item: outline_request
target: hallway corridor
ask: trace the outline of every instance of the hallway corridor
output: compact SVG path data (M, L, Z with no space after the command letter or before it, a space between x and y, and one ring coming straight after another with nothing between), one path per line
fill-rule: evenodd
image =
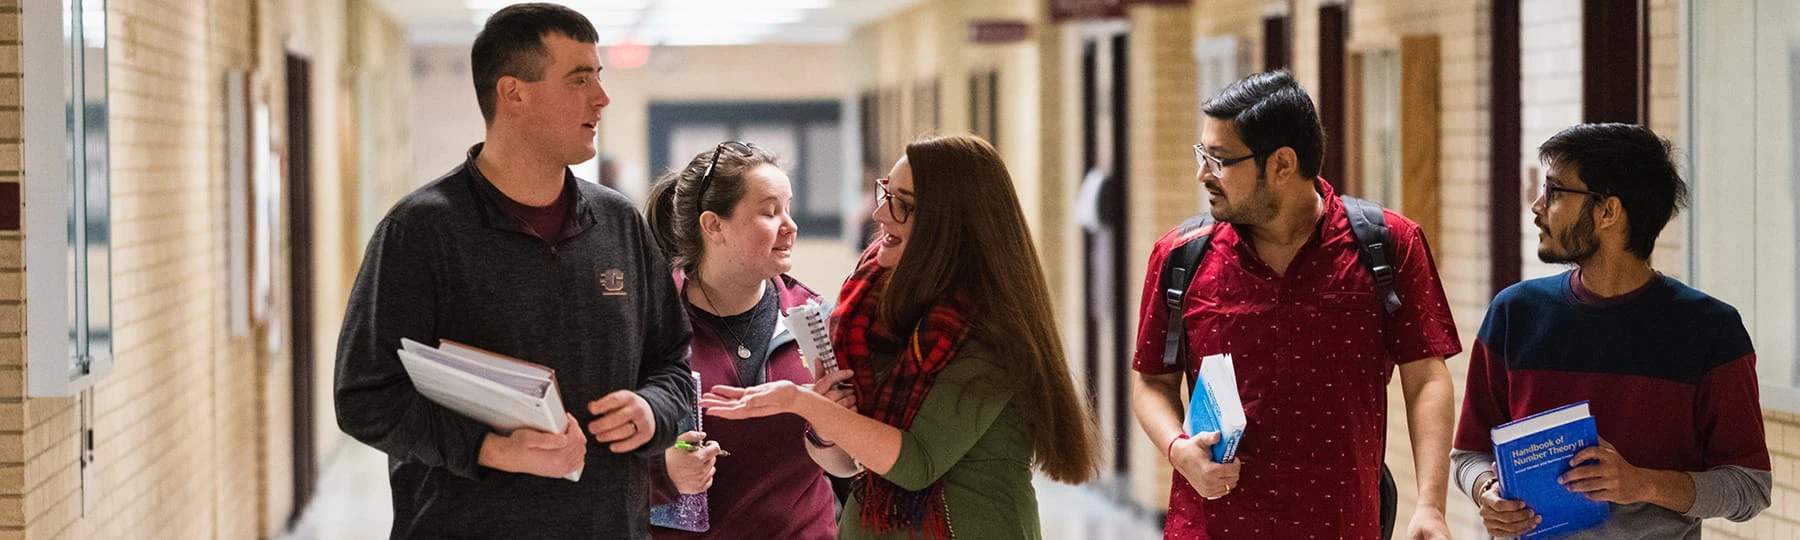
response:
M387 538L392 515L385 471L386 457L371 447L346 440L329 460L321 475L321 483L316 497L292 532L281 538L285 540L377 540ZM1149 517L1134 514L1091 489L1056 483L1040 477L1036 483L1044 540L1111 540L1161 538L1161 527Z
M317 495L286 540L376 540L386 538L392 515L385 469L386 458L380 452L345 437L327 459L321 474ZM1099 540L1157 538L1161 536L1161 526L1150 517L1138 514L1105 497L1096 489L1066 485L1039 477L1036 483L1045 540ZM794 248L794 276L828 298L834 297L839 285L851 269L857 252L837 240L803 239Z

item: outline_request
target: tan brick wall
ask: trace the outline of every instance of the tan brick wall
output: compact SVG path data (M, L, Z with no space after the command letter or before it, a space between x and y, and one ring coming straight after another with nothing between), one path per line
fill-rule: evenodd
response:
M1251 72L1261 71L1263 60L1262 53L1264 8L1269 2L1253 0L1194 0L1191 15L1195 38L1236 37L1248 63L1244 66Z
M1536 192L1545 172L1537 157L1538 146L1561 130L1582 121L1582 12L1580 3L1560 0L1521 0L1520 7L1521 138L1519 162L1524 190L1530 193ZM1566 266L1541 263L1536 256L1533 228L1529 214L1531 202L1525 199L1521 204L1520 228L1528 233L1522 235L1522 279L1530 279L1564 272Z
M113 0L109 2L114 316L116 369L92 390L95 408L97 505L82 515L78 444L78 401L70 398L24 398L19 324L21 235L0 232L0 313L14 312L0 327L0 538L245 538L271 535L292 503L275 503L290 487L272 479L284 476L291 451L281 439L271 442L270 419L289 416L285 399L271 399L274 369L261 340L261 326L251 336L231 337L225 323L226 202L223 91L226 70L256 70L258 91L274 105L276 137L282 132L281 57L291 28L307 23L280 0ZM362 2L336 3L360 12L375 45L364 47L381 61L364 62L364 69L406 69L402 31ZM0 72L0 114L1 144L17 145L20 76ZM18 1L0 0L0 55L13 55L0 69L17 70ZM379 150L404 150L403 123L379 121ZM0 164L0 182L19 180L18 161ZM388 103L405 99L393 86L372 85ZM348 197L334 197L354 209L357 192L342 190ZM323 63L320 73L339 74L340 63ZM390 172L397 166L383 161L370 169ZM326 100L319 105L331 115L342 113ZM378 185L372 192L391 195L396 189ZM343 209L327 204L335 222Z
M1042 224L1046 215L1060 214L1060 208L1050 208L1058 194L1043 189L1042 138L1047 137L1039 113L1044 80L1043 48L1051 46L1044 27L1032 24L1045 16L1042 3L1028 0L999 0L980 2L931 0L855 30L851 54L859 61L871 63L840 71L852 74L850 85L858 94L867 89L894 90L900 101L897 118L884 118L884 133L894 133L895 140L880 150L881 173L898 159L908 141L924 135L964 133L970 130L970 76L977 71L995 70L999 73L997 145L1016 183L1024 212L1040 245L1052 239ZM1032 36L1021 42L1005 44L971 44L967 39L967 22L979 19L1014 20L1031 24ZM920 123L918 90L927 87L936 87L936 124Z
M1197 78L1193 46L1195 36L1192 7L1132 7L1128 14L1132 25L1128 63L1129 83L1128 111L1130 187L1128 191L1130 255L1123 279L1135 284L1146 274L1150 248L1161 235L1197 211L1195 168L1191 147L1197 139L1199 101L1195 93ZM1153 508L1166 508L1171 470L1158 447L1136 431L1126 432L1133 440L1131 463L1156 465L1152 467L1134 467L1131 483L1133 497L1140 504ZM1127 327L1135 329L1138 322L1133 318Z
M1432 34L1440 37L1440 162L1442 238L1434 239L1434 253L1465 347L1472 342L1489 300L1489 166L1492 159L1489 133L1490 0L1387 0L1351 2L1351 50L1397 45L1401 37ZM1173 147L1196 137L1192 39L1235 36L1251 70L1261 66L1261 21L1268 2L1259 0L1193 0L1186 30L1171 29L1166 11L1139 7L1131 13L1133 156L1131 275L1143 275L1143 262L1156 235L1193 211L1192 163ZM1580 3L1557 0L1522 0L1522 155L1498 158L1516 160L1522 172L1536 166L1535 146L1558 130L1580 121ZM1042 86L1043 146L1043 205L1065 204L1079 179L1070 180L1078 161L1068 156L1079 151L1079 56L1072 25L1063 25L1038 36ZM1680 0L1650 1L1650 124L1661 135L1681 143L1688 98L1684 89L1686 18ZM1748 524L1708 521L1707 535L1731 538L1786 538L1800 532L1800 415L1765 410L1769 444L1775 456L1776 495L1773 507ZM1390 392L1389 460L1400 482L1402 527L1409 517L1415 494L1401 397L1396 380ZM1164 508L1169 471L1156 450L1140 440L1132 456L1135 463L1155 463L1156 467L1139 469L1131 480L1133 500L1149 508ZM1297 76L1311 87L1317 83L1317 0L1304 0L1296 6L1294 59ZM1655 264L1669 275L1686 276L1686 221L1681 218L1667 228L1659 241ZM1079 266L1074 227L1048 212L1046 226L1063 231L1045 236L1060 247L1045 249L1048 260ZM1480 537L1478 521L1468 500L1452 488L1447 500L1453 532L1459 537ZM899 50L895 32L879 37L872 32L859 38L861 47L875 51ZM1052 287L1067 299L1080 298L1080 276L1067 274ZM1060 309L1065 330L1080 328L1079 304L1067 301ZM1467 360L1460 356L1449 361L1461 398ZM872 77L888 82L900 77L898 67L869 68ZM1521 248L1527 266L1538 264L1529 245ZM1556 267L1537 266L1527 272L1554 272ZM1529 227L1528 217L1520 216L1520 227Z
M1657 134L1674 142L1677 147L1678 167L1690 163L1692 155L1684 145L1685 106L1682 75L1683 23L1686 19L1680 0L1650 0L1648 17L1650 34L1649 53L1649 125ZM1658 240L1652 259L1653 265L1665 274L1687 281L1689 277L1686 248L1690 213L1683 211L1665 228Z
M24 500L26 481L24 441L25 416L22 398L24 392L22 326L18 313L23 310L24 289L22 282L22 240L19 232L0 232L0 274L8 277L0 291L0 308L8 312L11 322L0 329L0 538L22 538L26 519ZM4 114L4 124L0 124L0 145L11 158L0 160L0 182L19 183L22 175L18 157L22 125L20 121L22 82L20 71L20 8L17 0L0 0L0 67L0 105L0 114Z
M210 357L213 434L209 441L214 462L212 475L214 535L220 538L248 538L258 536L263 526L258 510L265 492L261 459L262 410L267 407L257 390L267 362L257 353L258 333L238 337L213 328L213 353ZM225 171L226 118L220 104L224 103L222 74L230 70L247 72L256 68L256 25L249 23L259 6L252 2L213 2L207 17L213 78L214 106L207 112L209 168L213 173L212 204L221 206L226 197ZM228 257L224 233L229 230L228 213L215 207L209 229L218 233L210 247L212 261L221 261ZM225 305L225 294L215 292L213 306ZM222 267L218 269L214 279L227 279ZM219 312L216 320L223 326L226 315Z
M1351 50L1395 47L1406 36L1433 35L1440 39L1439 107L1441 196L1439 213L1443 226L1440 238L1433 238L1432 249L1463 340L1470 343L1487 304L1487 183L1488 135L1486 130L1488 49L1486 6L1476 0L1410 0L1351 3ZM1416 476L1400 384L1396 376L1389 389L1387 461L1399 487L1400 503L1397 527L1404 527L1416 503ZM1454 533L1459 536L1479 533L1479 519L1453 486L1447 497L1447 517ZM1459 388L1467 370L1466 356L1448 362Z

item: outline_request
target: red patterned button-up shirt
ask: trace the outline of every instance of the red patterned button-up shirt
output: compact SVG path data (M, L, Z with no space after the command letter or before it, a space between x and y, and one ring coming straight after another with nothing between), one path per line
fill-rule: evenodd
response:
M1394 314L1385 314L1369 271L1362 265L1343 205L1327 183L1319 182L1325 205L1324 216L1311 239L1300 248L1284 275L1277 275L1254 251L1252 240L1227 223L1217 226L1185 304L1186 355L1177 366L1165 366L1162 359L1167 313L1157 289L1163 264L1177 238L1173 230L1158 241L1149 260L1133 369L1150 375L1186 371L1191 382L1204 356L1231 353L1248 422L1237 456L1242 465L1240 483L1228 496L1205 501L1178 472L1174 476L1165 536L1171 538L1345 539L1379 537L1379 469L1384 453L1388 385L1397 364L1460 353L1461 345L1426 241L1416 224L1396 213L1385 213L1394 242L1390 256L1396 269L1395 289L1404 306Z

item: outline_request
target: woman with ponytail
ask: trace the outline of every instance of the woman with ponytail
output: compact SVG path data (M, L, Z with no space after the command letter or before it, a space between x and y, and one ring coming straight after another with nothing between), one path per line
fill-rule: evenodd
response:
M716 385L739 387L779 382L807 389L813 382L810 370L801 362L792 334L777 332L779 316L786 308L818 300L818 295L788 275L797 229L790 215L792 185L772 154L751 144L729 141L694 157L686 166L665 174L652 186L646 211L651 232L669 260L694 329L690 362L704 388ZM817 461L849 463L840 451L806 442L807 426L798 416L785 415L751 419L706 419L701 432L691 421L682 425L679 445L665 450L653 488L652 504L676 502L679 494L705 493L709 526L696 528L693 523L656 523L655 538L773 538L817 540L835 537L834 494ZM850 391L830 388L849 377L848 372L818 380L822 399L842 408L854 406Z
M840 365L855 372L856 410L848 410L795 384L779 381L747 388L713 387L700 400L710 415L725 418L780 417L789 412L807 420L821 438L832 441L863 467L839 522L840 538L1036 538L1040 535L1032 467L1061 482L1081 483L1097 472L1097 430L1068 373L1046 282L1009 174L993 146L974 136L924 138L909 145L886 179L877 180L880 203L871 216L879 226L877 236L842 289L830 328Z

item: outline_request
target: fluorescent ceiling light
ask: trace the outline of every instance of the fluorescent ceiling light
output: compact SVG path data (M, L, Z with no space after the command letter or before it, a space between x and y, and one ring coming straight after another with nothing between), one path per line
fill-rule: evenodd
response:
M644 12L636 10L585 10L581 12L597 28L603 31L609 27L628 27L637 25L640 21ZM471 20L477 28L482 27L496 10L471 10Z
M649 21L655 24L674 26L727 26L749 24L788 24L800 22L805 19L805 12L801 10L767 10L736 12L712 10L682 9L678 10L658 9L650 12Z
M665 8L698 8L724 10L741 12L765 9L816 9L828 7L832 4L833 0L658 0L654 5Z
M572 9L585 12L592 10L631 10L642 9L651 4L650 0L564 0L557 2ZM508 6L522 2L522 0L464 0L464 4L471 10L482 10L495 11Z

